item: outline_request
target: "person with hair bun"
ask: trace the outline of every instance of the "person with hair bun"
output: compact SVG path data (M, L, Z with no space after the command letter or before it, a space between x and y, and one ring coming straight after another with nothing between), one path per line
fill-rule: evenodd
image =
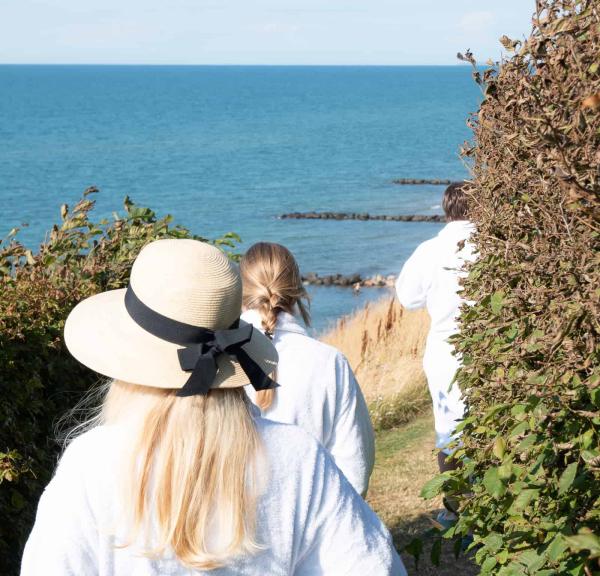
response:
M243 389L249 385L260 391L278 386L271 377L277 365L277 350L265 335L240 319L242 292L239 268L217 247L192 239L163 239L146 244L134 262L128 287L97 294L78 303L66 319L64 335L69 352L80 362L108 379L100 412L83 426L66 448L54 476L41 496L33 528L24 550L20 576L194 576L292 576L347 575L407 576L386 527L347 481L324 448L302 429L261 419Z
M309 336L304 326L309 326L308 295L303 284L297 263L291 252L280 244L262 242L252 245L242 259L240 264L243 286L243 304L245 311L241 317L263 331L272 341L279 355L279 360L276 378L281 387L257 392L248 387L247 392L266 418L280 422L299 425L314 437L329 451L337 465L359 494L366 494L374 462L374 435L366 403L348 361L338 350Z

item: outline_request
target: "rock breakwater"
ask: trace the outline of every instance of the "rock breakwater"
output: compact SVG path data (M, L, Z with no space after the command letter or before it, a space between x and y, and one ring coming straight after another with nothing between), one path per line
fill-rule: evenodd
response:
M325 275L321 276L311 272L302 277L303 284L314 285L331 286L348 287L357 290L363 287L393 287L397 276L391 275L385 276L381 275L377 275L370 277L363 277L359 274L352 274L348 275L338 274Z
M403 185L448 185L452 183L452 180L444 179L425 179L403 178L399 178L392 181L394 184Z
M281 219L295 219L328 220L357 220L366 221L370 220L385 221L412 222L445 222L445 216L441 215L384 215L364 213L342 212L313 212L296 212L283 214L278 217Z

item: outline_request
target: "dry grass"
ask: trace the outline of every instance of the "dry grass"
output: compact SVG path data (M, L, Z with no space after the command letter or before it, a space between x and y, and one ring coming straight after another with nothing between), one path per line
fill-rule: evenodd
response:
M422 357L429 326L429 319L426 310L411 312L404 310L395 298L385 298L373 304L368 304L361 310L349 317L340 319L335 328L322 336L322 340L336 347L346 355L355 373L368 402L390 398L407 388L423 388L426 383L422 368Z
M335 328L323 336L322 340L338 348L345 354L354 370L369 406L375 430L386 429L407 423L429 410L430 402L422 366L422 357L429 326L429 319L425 310L410 312L404 310L395 298L385 298L373 304L369 304L353 315L339 320Z
M406 424L429 409L430 401L422 366L422 357L429 326L429 319L425 310L410 312L404 310L395 298L389 296L373 304L369 303L351 316L340 319L335 328L324 335L321 339L341 350L347 357L356 375L369 406L374 426L378 430Z

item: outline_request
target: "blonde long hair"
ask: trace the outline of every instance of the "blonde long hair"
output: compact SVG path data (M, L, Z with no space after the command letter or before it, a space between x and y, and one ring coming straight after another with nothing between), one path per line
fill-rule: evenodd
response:
M243 289L243 306L247 309L255 309L260 314L263 328L268 337L272 338L276 326L277 318L280 312L287 312L293 314L297 308L306 326L310 326L309 297L303 284L298 265L292 253L284 246L274 243L260 242L251 246L241 260L240 265ZM257 405L263 410L269 409L274 399L275 389L258 391L256 398Z
M260 452L260 441L250 410L250 404L242 388L210 390L206 396L176 397L176 390L155 388L114 381L108 390L100 416L102 423L122 425L128 428L128 443L124 449L125 466L122 484L125 516L128 528L128 538L123 545L127 546L140 536L145 539L144 552L151 557L159 557L170 549L184 565L197 570L210 570L223 566L230 557L240 554L252 554L262 548L255 540L256 502L258 491L257 471ZM156 527L149 533L152 524Z

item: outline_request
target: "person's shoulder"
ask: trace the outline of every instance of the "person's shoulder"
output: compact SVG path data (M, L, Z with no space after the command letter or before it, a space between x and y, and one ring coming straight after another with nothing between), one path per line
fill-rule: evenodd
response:
M105 456L112 454L115 450L118 444L118 436L115 427L107 426L97 426L77 436L69 442L60 459L60 466L63 468L75 466L91 466L102 462Z
M294 334L293 339L298 348L303 348L317 361L324 366L328 365L331 366L335 365L337 369L348 367L350 366L346 356L337 348L331 344L307 335Z
M440 233L445 229L447 225L446 225L438 231L438 233L431 237L423 241L419 244L418 249L421 248L426 248L431 246L435 246L439 241Z
M423 242L418 246L417 250L424 252L430 251L436 249L439 245L441 241L440 237L441 236L437 235Z
M434 236L434 237L426 240L420 243L416 248L412 254L410 260L412 261L419 260L428 255L432 253L437 251L440 241L438 236Z
M339 374L344 374L347 376L353 376L353 371L349 361L345 355L339 350L331 345L331 354L335 361L336 371ZM345 377L341 378L338 377L338 381L342 381L344 383L348 381L352 382L352 378Z
M335 359L337 354L339 353L336 348L307 334L293 333L287 333L286 336L288 347L297 349L301 351L303 350L312 357L321 361L327 358Z
M313 346L323 355L328 356L337 361L338 357L343 357L343 355L337 348L332 345L317 339L309 337Z
M112 442L116 441L117 433L117 426L99 425L93 427L73 438L68 444L67 449L74 450L85 450L95 447L99 447Z

